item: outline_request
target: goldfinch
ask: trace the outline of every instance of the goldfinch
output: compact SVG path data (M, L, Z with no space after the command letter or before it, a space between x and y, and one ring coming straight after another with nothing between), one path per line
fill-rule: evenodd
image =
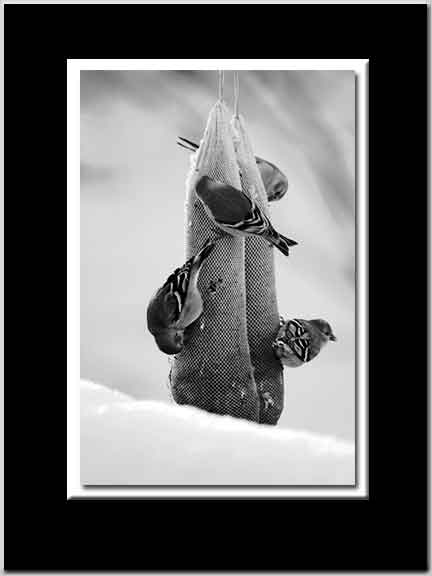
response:
M268 201L271 202L279 200L285 195L288 189L288 182L287 177L283 174L279 168L270 162L259 157L255 156L256 163L261 175L267 195ZM178 145L191 151L196 151L200 145L181 137L178 137L179 141L177 143Z
M298 243L280 234L274 229L266 215L259 208L243 191L218 181L213 180L207 176L202 176L197 182L195 188L197 194L210 218L223 230L228 233L241 236L246 235L262 237L281 251L286 257L289 253L289 247Z
M202 299L197 284L202 265L214 248L215 243L208 240L201 250L193 257L188 260L181 268L177 268L168 278L162 287L158 290L149 303L147 310L147 327L154 337L160 350L167 354L175 354L180 352L186 342L193 324L201 316L203 308Z
M305 320L301 319L294 319L282 322L277 336L272 346L276 356L284 364L290 367L298 367L314 359L328 342L337 340L328 322L324 320L320 319Z

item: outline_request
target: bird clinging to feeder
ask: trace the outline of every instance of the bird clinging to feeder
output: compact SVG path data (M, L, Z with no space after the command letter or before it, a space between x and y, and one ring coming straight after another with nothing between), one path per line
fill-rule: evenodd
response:
M286 257L289 253L289 247L297 245L297 242L282 235L274 229L269 219L254 201L249 198L243 191L239 190L228 184L216 181L206 176L202 176L196 184L196 192L210 218L223 230L233 235L241 236L245 235L262 237L281 251Z
M181 351L187 339L188 330L201 315L203 308L202 298L197 285L200 272L204 262L214 248L214 242L208 241L198 253L187 261L184 265L173 272L151 300L147 309L147 320L148 328L154 337L160 350L167 354L175 354Z
M310 320L298 319L287 320L286 322L281 319L281 325L277 336L273 344L274 353L284 365L291 367L297 367L303 365L316 357L328 342L337 340L329 323L322 319L314 319Z

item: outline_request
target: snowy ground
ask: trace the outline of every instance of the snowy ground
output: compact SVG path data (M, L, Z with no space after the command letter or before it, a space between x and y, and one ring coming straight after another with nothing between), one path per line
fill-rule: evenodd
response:
M191 407L183 407L158 401L137 400L103 386L81 380L81 483L104 485L240 485L353 485L355 480L355 457L354 444L331 437L298 430L259 425L225 416L212 415Z

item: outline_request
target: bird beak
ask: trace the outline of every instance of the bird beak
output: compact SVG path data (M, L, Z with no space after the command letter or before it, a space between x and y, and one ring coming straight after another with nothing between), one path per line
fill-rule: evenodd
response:
M333 334L331 334L329 338L329 340L333 341L337 341L337 339L335 335Z

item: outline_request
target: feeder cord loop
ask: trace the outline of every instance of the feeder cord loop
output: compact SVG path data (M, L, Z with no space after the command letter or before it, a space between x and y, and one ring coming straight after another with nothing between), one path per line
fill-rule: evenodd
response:
M219 101L223 102L223 98L224 78L224 72L223 70L219 70L218 73L218 97Z
M239 75L237 71L235 71L234 74L234 116L237 120L239 117Z

